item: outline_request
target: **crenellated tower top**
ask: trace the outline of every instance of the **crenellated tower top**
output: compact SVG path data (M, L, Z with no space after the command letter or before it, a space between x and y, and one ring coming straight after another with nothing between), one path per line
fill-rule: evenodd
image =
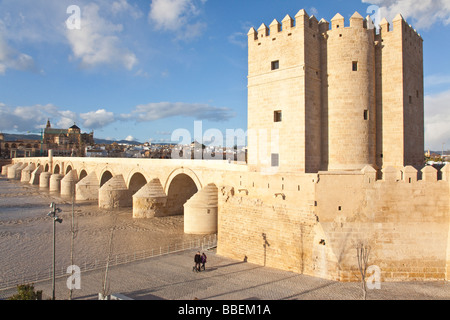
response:
M256 30L252 27L248 34L249 38L255 41L260 40L271 35L276 36L277 34L285 31L289 33L299 27L303 27L307 26L311 28L319 27L317 30L323 33L332 30L347 28L364 28L369 30L377 28L370 16L364 17L356 11L349 19L349 26L345 26L345 18L338 12L331 20L331 29L329 22L323 18L319 22L314 15L309 16L306 11L302 9L292 18L288 13L280 23L277 19L274 19L268 28L264 23ZM411 34L411 35L415 34L418 38L422 39L420 35L412 26L407 23L401 14L398 14L392 21L392 29L390 24L386 18L383 18L379 24L380 30L380 34L384 34L393 31L402 30Z

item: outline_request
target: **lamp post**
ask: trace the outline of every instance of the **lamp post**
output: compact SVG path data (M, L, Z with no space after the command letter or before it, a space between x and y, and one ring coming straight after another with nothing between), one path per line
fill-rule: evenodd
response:
M56 205L53 201L50 205L50 209L51 207L52 209L47 215L51 217L53 221L53 265L52 286L52 300L55 300L55 254L56 256L55 247L55 242L56 244L55 238L56 222L61 223L62 223L62 219L57 216L56 213L58 213L62 211L61 209L56 207Z

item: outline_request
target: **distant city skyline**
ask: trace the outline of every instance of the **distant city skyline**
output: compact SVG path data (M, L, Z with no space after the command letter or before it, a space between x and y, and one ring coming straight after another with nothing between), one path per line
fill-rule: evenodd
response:
M76 123L84 133L93 130L97 139L169 142L173 131L182 128L194 133L195 121L202 121L202 131L236 129L247 130L247 32L252 26L256 29L264 22L267 26L275 19L281 21L288 13L292 18L301 9L306 9L307 13L330 21L338 11L347 19L356 11L364 16L373 14L374 5L380 7L380 16L390 20L399 12L424 38L425 104L425 149L437 151L450 148L450 62L447 58L450 41L450 4L443 0L433 0L426 7L413 0L286 1L264 0L259 1L173 0L134 1L130 0L80 0L37 0L32 2L23 0L0 0L0 131L7 133L39 133L49 118L54 128L68 128Z

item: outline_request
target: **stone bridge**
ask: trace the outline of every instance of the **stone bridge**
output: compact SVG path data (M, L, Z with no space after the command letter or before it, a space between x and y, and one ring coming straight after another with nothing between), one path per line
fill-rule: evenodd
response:
M380 268L382 281L427 280L450 280L450 164L439 170L429 165L419 169L408 166L401 168L387 167L380 170L367 166L361 170L336 172L320 171L316 173L255 171L248 165L214 160L170 160L148 159L48 157L50 158L15 158L12 164L2 167L2 174L9 178L38 186L42 189L81 201L98 201L99 207L107 209L132 207L133 218L149 218L184 214L184 233L199 234L218 233L217 254L238 260L328 279L344 281L358 281L356 247L364 243L371 248L371 264Z
M59 194L64 197L74 197L77 201L92 200L97 200L99 207L107 209L133 207L133 218L146 218L185 214L185 233L205 234L217 232L218 197L219 184L227 180L239 179L240 173L247 172L247 166L226 161L142 159L51 157L15 159L11 165L3 167L2 174L6 175L11 179L19 180Z

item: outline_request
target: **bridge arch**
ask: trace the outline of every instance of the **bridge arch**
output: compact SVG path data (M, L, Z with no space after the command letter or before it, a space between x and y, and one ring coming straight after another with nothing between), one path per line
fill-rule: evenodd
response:
M73 170L72 165L70 164L68 165L67 166L65 172L65 174L67 174L71 171Z
M104 168L100 176L100 187L101 187L108 181L113 177L113 173L112 173L111 169L107 168Z
M79 179L80 181L85 178L88 174L86 170L87 169L82 168L84 169L81 169L79 176Z
M195 194L202 188L201 182L195 173L189 169L181 168L175 170L170 174L165 186L165 191L167 195L167 208L169 215L184 215L184 204Z
M202 184L200 180L193 170L186 168L181 167L174 170L170 173L168 177L164 186L164 190L166 194L168 194L169 188L172 181L176 176L180 174L184 174L190 177L195 184L198 190L202 190Z
M51 171L50 170L49 163L46 163L44 167L44 171L47 172Z
M61 170L59 163L55 164L55 165L53 169L53 173L55 174L59 174Z
M133 173L129 179L127 186L130 191L131 195L133 195L138 191L144 186L147 184L147 180L143 174L141 172L137 171Z

